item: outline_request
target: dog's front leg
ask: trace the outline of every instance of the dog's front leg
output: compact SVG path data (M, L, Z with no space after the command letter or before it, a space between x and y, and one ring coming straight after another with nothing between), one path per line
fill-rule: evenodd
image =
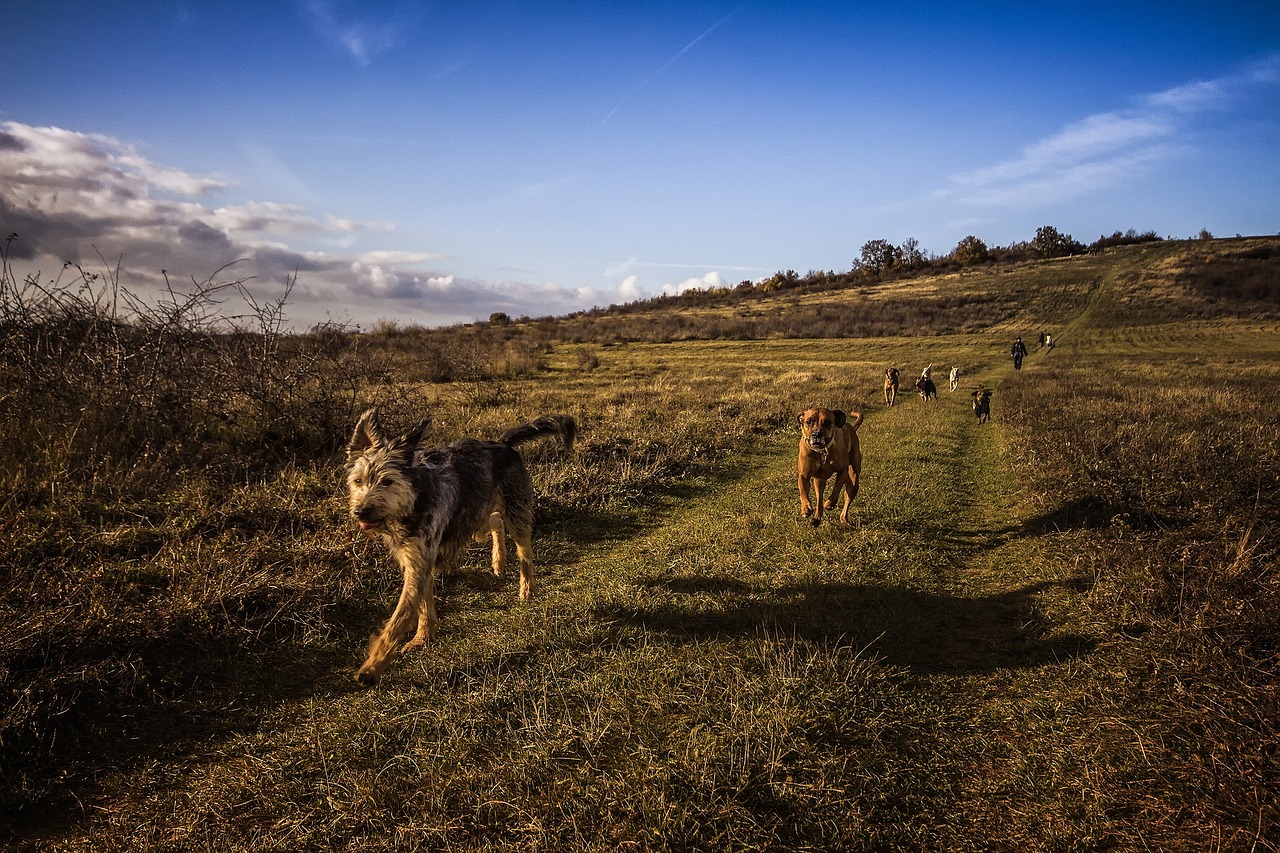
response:
M417 626L416 641L434 637L437 622L434 604L434 578L435 548L428 548L420 540L400 544L395 553L404 571L404 581L397 605L380 634L372 639L367 658L356 674L356 680L367 687L376 685L386 667L400 650L412 627Z
M859 490L859 475L851 465L846 474L845 493L845 498L840 519L843 524L849 527L848 515L851 503L855 500Z
M435 584L438 567L433 567L425 579L418 611L418 622L415 634L400 650L402 654L422 648L426 642L434 639L437 634L438 617L435 607Z
M813 505L813 516L810 523L815 527L819 527L822 518L824 507L824 495L828 478L822 477L813 478L816 487L815 498Z
M841 494L848 484L847 472L843 471L837 473L832 491L829 497L824 503L824 509L829 510L834 510Z
M813 507L810 501L810 488L809 479L803 475L799 475L798 480L798 487L800 499L800 505L802 516L808 519L813 513Z

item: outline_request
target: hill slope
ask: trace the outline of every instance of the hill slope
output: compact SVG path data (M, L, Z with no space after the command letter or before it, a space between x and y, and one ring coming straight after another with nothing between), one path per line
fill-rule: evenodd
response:
M65 777L25 774L17 846L33 849L508 849L1203 849L1278 848L1276 723L1280 590L1275 563L1280 481L1280 330L1264 295L1212 300L1180 276L1186 247L1158 247L853 293L788 296L838 314L843 300L902 302L893 290L934 286L941 300L997 291L1004 309L973 331L910 337L556 345L537 377L408 389L435 408L440 434L489 434L540 411L571 411L583 422L582 448L572 460L531 448L541 501L537 543L541 597L518 604L511 580L487 577L482 549L442 589L440 642L395 664L378 690L358 690L350 678L367 634L389 610L397 583L379 546L349 537L334 462L210 495L173 482L145 532L64 504L68 542L44 541L86 593L151 602L151 620L170 620L169 648L128 644L127 613L102 607L90 634L113 636L129 653L97 663L132 667L139 688L71 706L93 725L61 729L77 750L50 749ZM801 520L795 486L795 412L815 402L864 412L865 481L850 528ZM962 390L927 404L908 392L893 410L879 403L879 375L891 363L912 375L927 363L964 368ZM1014 372L1006 356L1013 333L1031 340L1042 327L1061 341ZM996 389L993 422L977 425L965 392L979 382ZM41 508L25 506L8 544L21 557ZM70 640L53 617L22 623L55 643ZM1271 244L1222 242L1224 264ZM172 611L179 590L190 597L185 623ZM39 684L29 658L8 670Z

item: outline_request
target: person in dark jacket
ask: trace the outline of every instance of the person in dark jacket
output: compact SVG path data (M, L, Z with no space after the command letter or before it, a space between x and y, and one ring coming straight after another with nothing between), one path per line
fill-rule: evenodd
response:
M1011 355L1014 361L1015 370L1020 370L1023 358L1027 355L1028 349L1019 335L1015 341L1011 349Z

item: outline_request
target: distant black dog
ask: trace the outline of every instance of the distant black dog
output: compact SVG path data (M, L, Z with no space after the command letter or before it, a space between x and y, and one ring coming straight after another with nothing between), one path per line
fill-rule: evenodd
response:
M418 447L431 421L428 416L403 436L385 433L373 409L359 418L347 450L349 511L362 530L380 536L405 572L399 601L381 633L372 640L367 659L355 677L362 685L373 686L394 655L420 647L436 635L437 615L433 601L436 574L455 569L472 540L490 534L493 539L493 567L496 574L502 572L502 538L504 527L515 543L520 565L520 599L529 599L533 590L532 533L534 509L533 484L516 446L543 436L558 436L566 448L572 448L577 428L572 417L548 414L507 431L497 442L466 439L441 448L422 450Z
M937 398L937 390L936 385L931 378L923 376L915 382L916 387L922 399L926 401Z
M989 420L990 414L990 404L993 391L980 386L979 389L972 392L973 400L973 409L979 423L985 423Z

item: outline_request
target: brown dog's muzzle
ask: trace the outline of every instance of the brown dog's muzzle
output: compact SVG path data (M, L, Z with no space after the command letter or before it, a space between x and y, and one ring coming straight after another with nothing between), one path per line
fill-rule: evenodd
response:
M823 451L830 443L832 437L818 431L807 436L806 441L809 447L815 451Z

